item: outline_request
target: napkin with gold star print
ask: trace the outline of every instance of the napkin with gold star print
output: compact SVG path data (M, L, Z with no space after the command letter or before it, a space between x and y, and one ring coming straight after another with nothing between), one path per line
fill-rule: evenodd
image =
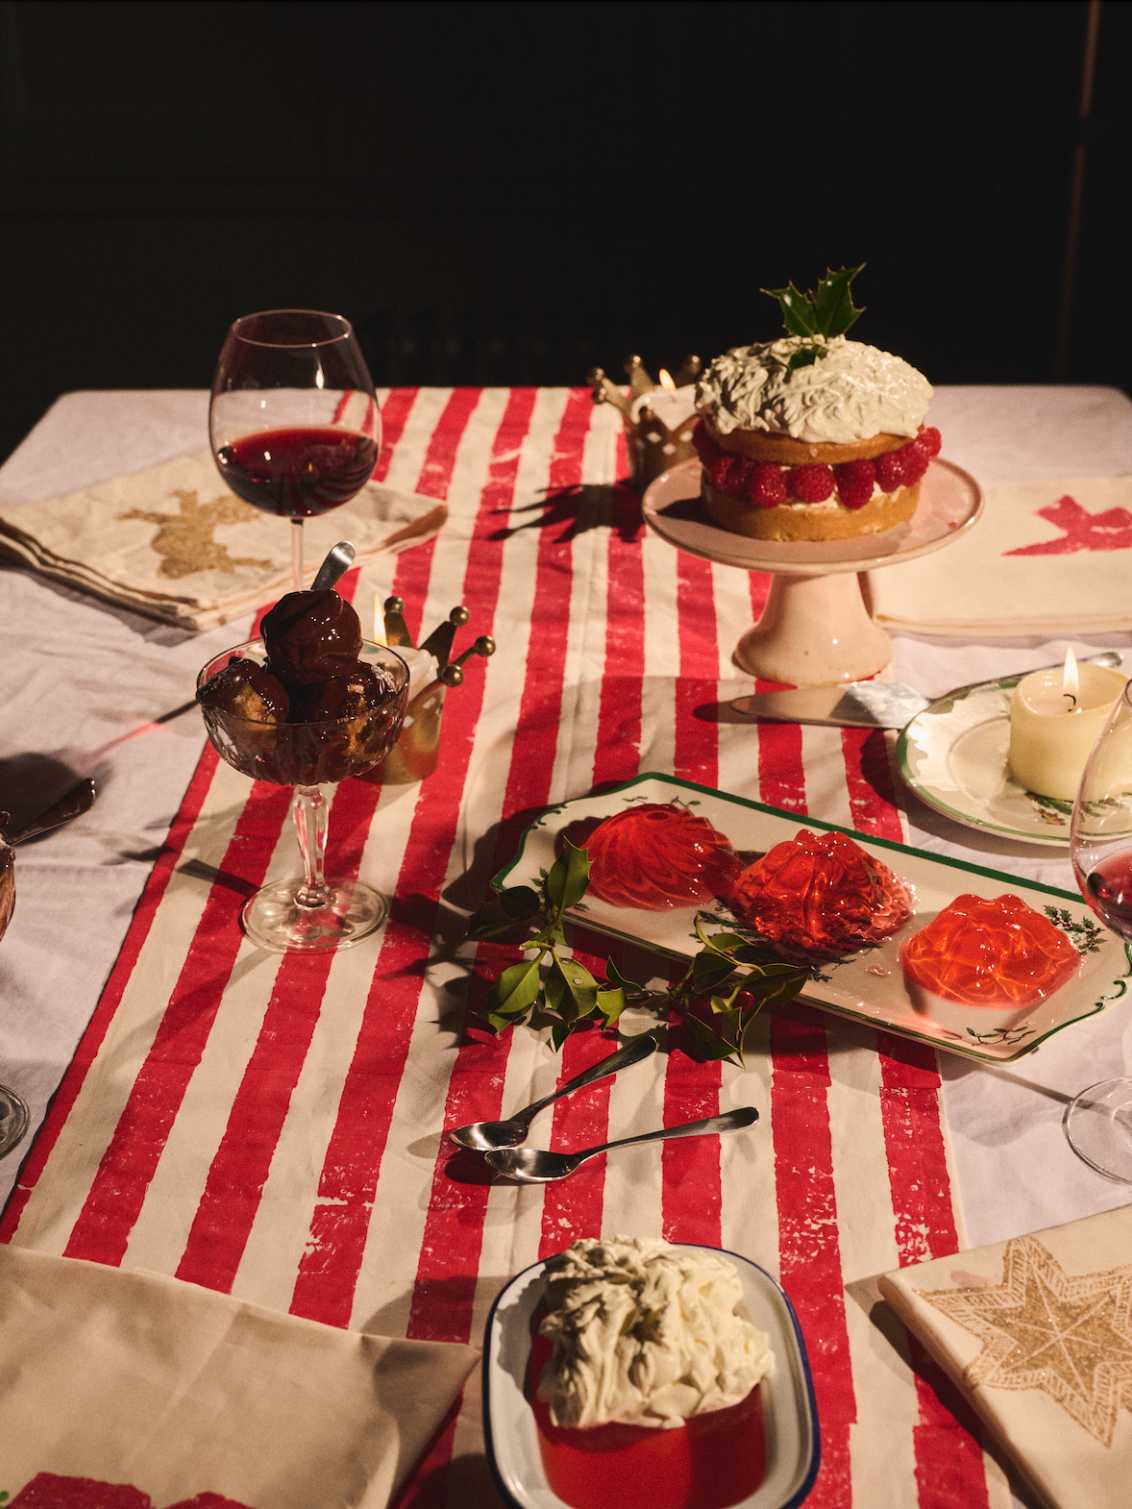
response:
M956 1383L1044 1502L1059 1509L1132 1502L1132 1205L1038 1233L904 1269L880 1279L880 1292Z
M0 495L0 550L42 573L149 616L201 631L242 616L290 586L290 527L286 520L256 509L226 491L209 451L180 456L49 500L27 501ZM382 554L395 553L434 536L447 518L446 506L431 497L402 493L370 481L348 504L304 523L305 553L311 572L336 540L350 539L360 565Z

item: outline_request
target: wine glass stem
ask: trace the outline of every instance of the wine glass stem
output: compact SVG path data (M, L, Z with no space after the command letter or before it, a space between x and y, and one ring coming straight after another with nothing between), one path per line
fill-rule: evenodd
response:
M304 589L303 570L303 519L294 517L291 521L292 571L294 590L300 591Z
M324 862L327 828L327 804L319 786L296 786L292 812L304 865L304 882L295 895L295 902L299 907L313 909L325 906L330 898L324 875Z

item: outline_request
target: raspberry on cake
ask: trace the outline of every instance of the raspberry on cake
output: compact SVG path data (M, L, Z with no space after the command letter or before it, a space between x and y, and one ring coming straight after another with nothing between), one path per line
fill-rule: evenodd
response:
M703 494L707 513L722 527L757 539L818 541L886 531L911 518L918 504L921 480L940 446L939 430L922 424L933 393L927 379L902 359L844 336L861 312L852 304L851 283L861 268L828 271L812 292L804 294L792 286L770 292L781 303L787 336L728 351L711 362L697 385L697 408L702 419L694 440L704 468Z

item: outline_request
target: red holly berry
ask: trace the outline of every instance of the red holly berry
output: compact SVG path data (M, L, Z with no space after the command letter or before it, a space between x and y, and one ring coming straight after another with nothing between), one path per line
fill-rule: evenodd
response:
M876 459L876 481L885 493L893 492L906 483L905 464L905 447L899 450L883 454Z
M785 503L787 499L787 488L783 468L775 463L750 463L752 470L745 489L746 495L752 503L765 508L773 507Z
M916 443L923 447L929 458L933 457L939 454L941 446L941 435L938 428L931 426L920 428Z
M829 498L834 490L834 476L830 466L819 464L809 464L790 468L787 478L790 492L793 497L802 503L819 503Z
M903 467L907 485L913 485L919 482L927 470L931 458L918 440L905 447L897 454L903 457Z
M856 460L837 465L834 469L840 502L847 508L855 510L864 506L871 499L876 478L876 468L872 460Z

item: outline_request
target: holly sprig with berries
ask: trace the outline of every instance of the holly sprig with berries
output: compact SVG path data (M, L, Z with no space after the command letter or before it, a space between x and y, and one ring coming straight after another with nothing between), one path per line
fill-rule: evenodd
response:
M626 977L611 958L606 961L599 977L565 952L565 914L580 903L590 883L590 859L586 850L563 840L561 855L535 886L522 885L502 889L472 918L468 936L478 940L516 940L525 958L503 969L492 982L482 1023L495 1034L539 1016L550 1024L550 1038L557 1050L571 1033L590 1024L613 1029L627 1006L644 1007L663 1021L679 1020L704 1058L743 1064L746 1042L754 1020L766 1004L793 999L811 976L807 966L782 960L767 942L731 929L708 930L706 918L696 918L695 935L700 947L679 979L667 989L653 989Z
M826 354L826 341L849 331L864 311L853 304L852 283L865 267L865 263L852 268L827 269L813 289L806 292L799 290L792 281L783 288L759 290L778 302L788 334L805 338L810 342L792 355L788 365L790 371L813 364Z

